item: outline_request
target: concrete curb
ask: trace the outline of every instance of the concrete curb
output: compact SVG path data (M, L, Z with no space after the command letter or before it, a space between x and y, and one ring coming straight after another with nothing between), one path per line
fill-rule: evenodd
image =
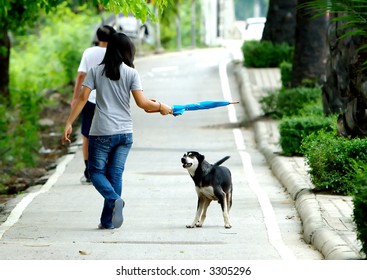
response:
M303 235L306 242L312 244L316 249L322 253L325 259L330 260L340 260L361 259L361 256L354 252L344 240L335 232L329 229L324 223L320 207L315 195L311 191L309 185L295 169L280 156L274 153L269 146L267 135L268 131L265 123L261 121L254 122L255 137L258 147L265 157L274 174L287 190L295 202L296 209L302 221L303 227ZM259 104L253 95L250 80L246 70L240 63L236 63L234 71L241 94L242 103L250 120L256 120L262 113Z

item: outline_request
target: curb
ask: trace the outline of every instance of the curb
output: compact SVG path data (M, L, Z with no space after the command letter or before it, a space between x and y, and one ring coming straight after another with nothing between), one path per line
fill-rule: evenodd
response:
M288 191L295 203L296 209L302 221L303 231L303 235L305 242L311 244L323 255L326 260L356 260L361 258L338 234L327 227L320 212L320 207L315 195L312 193L308 183L303 179L303 176L296 171L282 157L277 155L270 149L266 135L268 135L266 124L261 121L254 122L254 129L256 142L259 149L265 157L273 173ZM241 101L250 120L254 120L262 115L259 104L252 94L251 84L246 70L241 63L234 63L234 74L239 87L241 97Z

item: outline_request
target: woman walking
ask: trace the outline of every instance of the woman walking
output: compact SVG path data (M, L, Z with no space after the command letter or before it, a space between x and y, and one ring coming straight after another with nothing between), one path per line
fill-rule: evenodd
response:
M123 222L123 212L124 202L121 197L122 189L122 177L126 160L133 142L133 128L130 105L130 96L132 95L137 106L148 112L159 112L163 115L172 114L172 108L164 103L154 101L145 97L142 88L140 77L133 63L135 52L135 48L129 37L122 33L115 33L111 37L107 47L105 56L101 64L89 70L83 84L83 89L66 122L63 138L63 142L70 142L70 136L72 132L72 125L87 101L91 91L96 88L96 108L90 131L88 151L89 155L88 169L91 181L97 190L104 198L104 204L98 228L103 229L119 228Z

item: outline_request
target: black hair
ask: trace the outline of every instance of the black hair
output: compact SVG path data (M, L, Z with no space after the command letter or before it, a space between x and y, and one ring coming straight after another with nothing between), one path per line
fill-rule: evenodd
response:
M103 72L106 76L112 80L120 80L120 67L123 62L128 66L134 68L134 64L133 64L135 53L135 47L133 43L129 37L123 33L117 32L110 37L110 40L107 46L106 53L103 60L100 64L104 64Z
M111 26L107 25L103 25L98 28L96 34L98 40L104 42L108 42L110 37L115 33L116 33L116 30Z

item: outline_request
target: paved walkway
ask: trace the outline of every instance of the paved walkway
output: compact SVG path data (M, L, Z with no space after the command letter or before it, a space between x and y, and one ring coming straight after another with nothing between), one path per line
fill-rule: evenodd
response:
M274 173L291 195L295 202L297 210L303 223L303 227L304 231L303 235L306 242L310 243L322 253L326 259L336 259L343 260L364 258L360 253L361 245L356 236L355 227L352 216L353 210L352 198L348 196L328 195L314 194L311 190L313 186L309 178L304 157L283 157L278 154L281 150L279 144L279 139L278 122L274 120L261 120L253 123L259 149L262 151ZM278 68L273 68L255 69L242 67L241 63L237 63L236 68L236 77L239 83L244 104L250 120L255 119L263 114L259 102L260 97L265 95L272 90L279 89L281 84L280 79L280 72Z

